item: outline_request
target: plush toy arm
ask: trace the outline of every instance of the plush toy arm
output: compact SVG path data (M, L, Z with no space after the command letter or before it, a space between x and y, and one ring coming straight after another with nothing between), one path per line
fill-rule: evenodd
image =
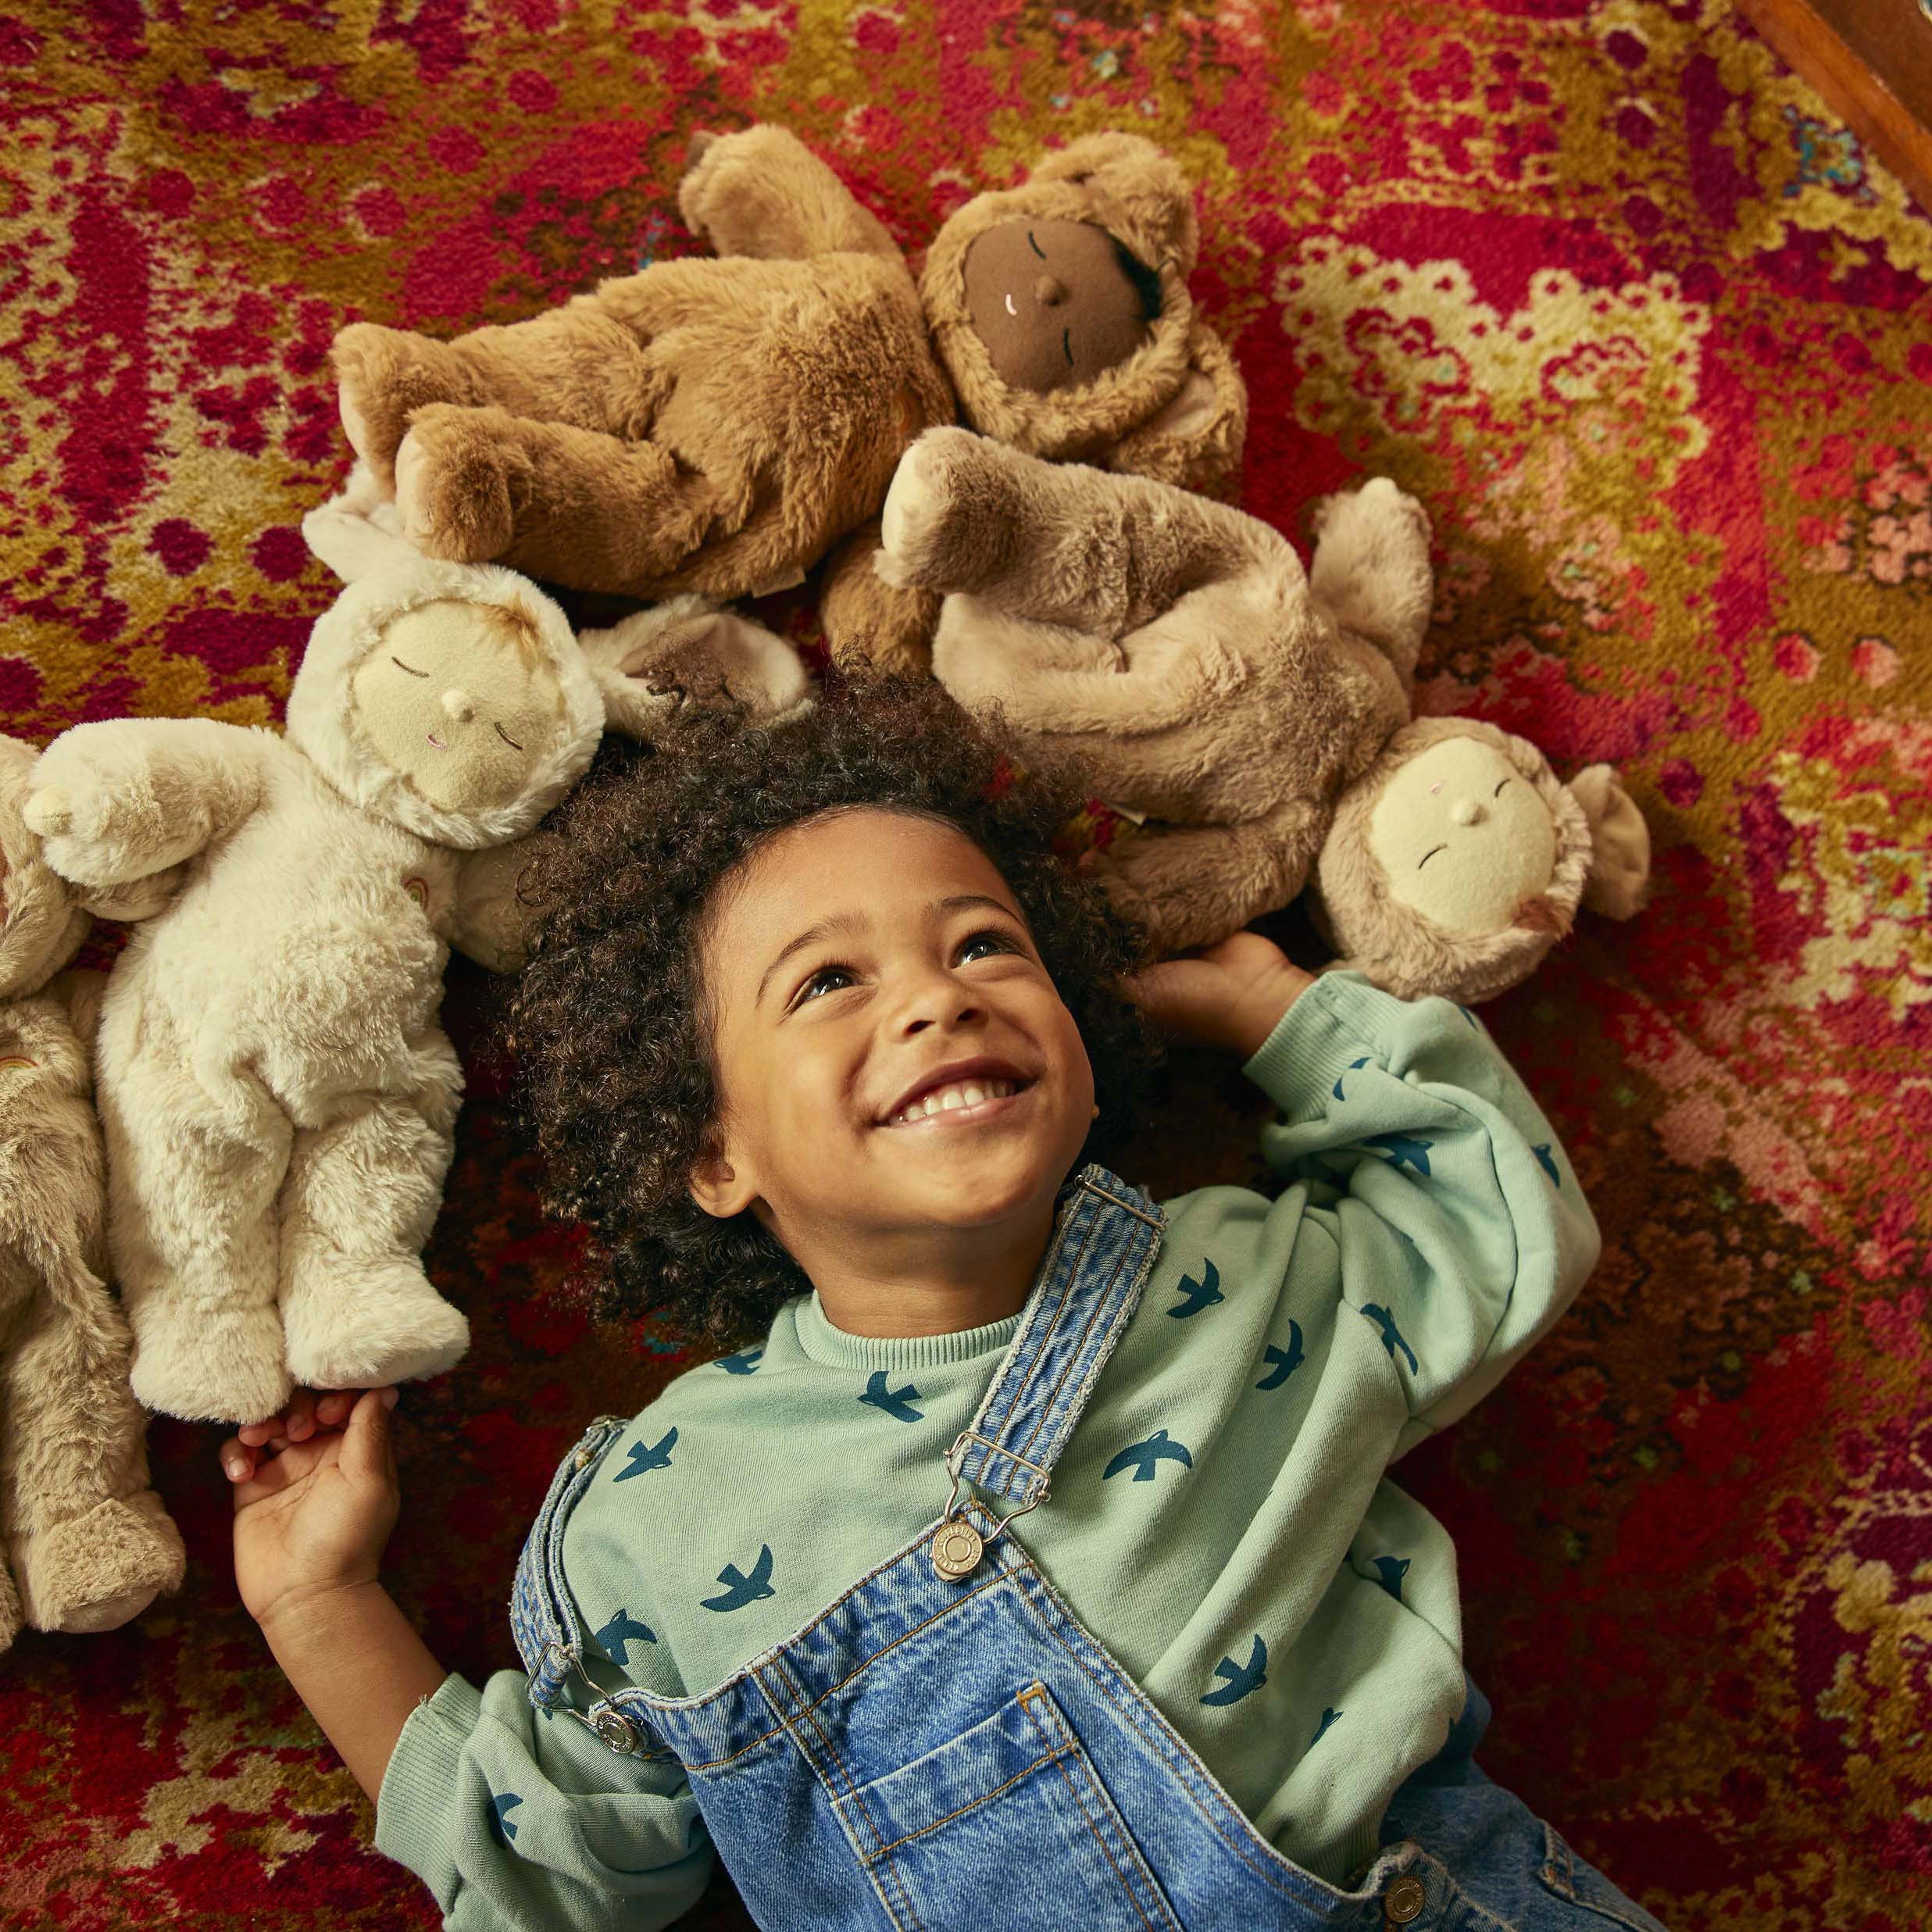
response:
M101 1008L108 982L108 974L101 972L76 969L59 973L45 988L46 994L58 1002L67 1015L76 1034L91 1056L98 1026Z
M738 709L754 723L777 724L805 708L811 701L811 680L795 648L777 634L732 610L688 593L625 618L611 629L583 631L578 640L604 697L609 726L636 741L654 740L684 706Z
M1152 417L1124 436L1104 455L1106 468L1194 489L1211 488L1239 467L1248 418L1247 391L1234 359L1221 338L1205 324L1197 323L1190 333L1188 373L1174 397Z
M786 129L760 123L729 136L697 135L691 144L689 167L678 191L680 210L690 229L706 238L720 255L742 255L767 259L797 259L837 252L861 252L902 261L901 252L882 224L855 199L827 165Z
M1624 790L1612 766L1600 764L1587 769L1572 780L1569 788L1584 810L1591 831L1591 861L1582 900L1586 909L1617 919L1629 919L1640 909L1646 895L1651 868L1651 844L1648 826L1639 808Z
M943 600L939 591L890 584L879 572L880 523L875 517L842 542L827 566L821 585L819 614L832 658L844 670L866 667L887 675L918 676L930 666L931 642Z
M490 972L506 974L520 972L527 959L530 941L538 915L538 907L521 897L519 884L537 841L547 835L541 829L523 839L463 854L459 862L451 942L455 948Z
M209 719L122 720L77 726L54 741L35 765L23 815L30 828L42 837L46 861L62 876L85 887L118 887L158 873L191 857L240 824L256 806L277 739Z

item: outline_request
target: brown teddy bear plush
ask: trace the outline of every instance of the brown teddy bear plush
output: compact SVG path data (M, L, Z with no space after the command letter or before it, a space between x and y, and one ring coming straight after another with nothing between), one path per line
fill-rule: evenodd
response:
M42 1630L89 1633L119 1627L181 1581L185 1560L180 1537L148 1483L143 1416L130 1387L130 1335L102 1280L104 1184L101 1133L91 1106L88 1048L99 976L69 973L48 983L77 948L90 922L75 894L47 867L20 813L37 754L29 746L0 737L0 1651L25 1623ZM147 883L98 909L123 917L150 910L166 894Z
M1311 572L1278 532L1253 519L1165 484L1034 459L955 429L928 431L904 458L884 509L881 573L893 584L946 594L931 653L934 673L970 710L996 715L1042 759L1068 766L1135 826L1098 861L1111 888L1164 952L1212 942L1285 903L1319 876L1317 912L1351 966L1404 996L1487 997L1523 977L1569 928L1580 902L1623 916L1636 909L1649 864L1643 820L1605 766L1562 787L1534 746L1473 720L1409 721L1409 687L1432 601L1428 523L1420 506L1384 478L1321 505Z
M734 599L791 586L842 539L852 539L829 572L822 614L836 655L906 669L923 662L937 600L884 584L872 568L877 514L901 452L923 429L955 418L1018 449L1205 486L1238 462L1246 395L1226 347L1194 314L1186 284L1198 245L1191 194L1174 164L1145 140L1120 134L1087 137L1048 159L1019 187L981 195L954 215L934 241L919 285L884 228L791 134L762 124L723 137L698 137L679 198L686 221L722 258L673 259L609 281L540 317L442 341L363 323L342 330L334 346L344 430L380 490L393 491L408 539L431 558L502 562L566 587L658 600L684 591Z

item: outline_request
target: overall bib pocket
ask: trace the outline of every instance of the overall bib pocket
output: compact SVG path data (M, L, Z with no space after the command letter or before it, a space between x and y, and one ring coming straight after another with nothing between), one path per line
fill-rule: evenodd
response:
M912 1922L931 1931L998 1924L1003 1932L1066 1932L1068 1900L1079 1901L1079 1924L1095 1932L1181 1932L1177 1919L1080 1741L1045 1686L1035 1681L977 1725L900 1768L835 1798L834 1809L883 1905L896 1924L910 1905ZM989 1874L999 1873L998 1895L988 1895Z

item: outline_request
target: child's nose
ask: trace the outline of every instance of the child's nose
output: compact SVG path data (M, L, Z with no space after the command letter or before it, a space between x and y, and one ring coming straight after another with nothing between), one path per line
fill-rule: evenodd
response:
M1462 826L1475 826L1483 822L1487 814L1485 805L1477 800L1465 798L1458 800L1452 808L1451 818L1455 823Z
M468 694L459 687L452 687L442 693L441 703L447 715L455 722L463 724L470 722L475 715L474 702Z

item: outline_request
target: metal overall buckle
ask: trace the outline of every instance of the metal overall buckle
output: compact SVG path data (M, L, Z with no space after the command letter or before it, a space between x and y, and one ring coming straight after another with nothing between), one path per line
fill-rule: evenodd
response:
M645 1749L645 1737L635 1722L609 1702L606 1692L588 1675L574 1645L554 1641L545 1645L546 1654L555 1654L565 1661L567 1672L574 1671L593 1694L594 1715L585 1715L566 1698L560 1708L591 1731L611 1751L618 1755L659 1755Z
M962 1445L974 1440L1034 1471L1042 1480L1035 1498L999 1520L990 1534L985 1536L963 1515L954 1512L963 1477L955 1472L948 1502L930 1545L935 1573L945 1581L962 1581L977 1569L986 1549L1002 1536L1011 1522L1048 1498L1047 1470L970 1430L961 1432L946 1454L949 1469Z

